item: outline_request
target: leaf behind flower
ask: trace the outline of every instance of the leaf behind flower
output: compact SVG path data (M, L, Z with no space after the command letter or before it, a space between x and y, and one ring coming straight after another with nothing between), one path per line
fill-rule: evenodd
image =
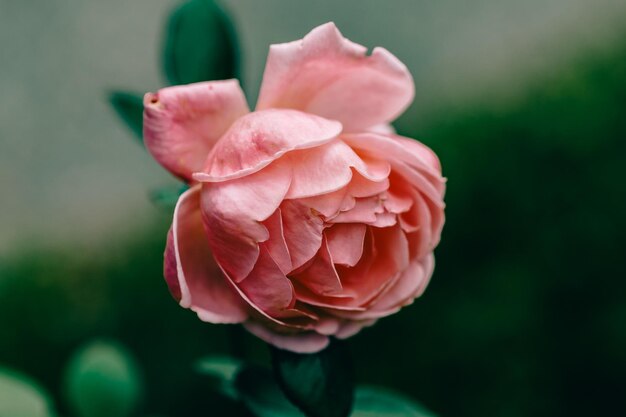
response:
M182 4L170 15L164 44L163 61L165 74L170 82L175 85L192 83L204 81L240 78L240 62L238 42L232 22L227 13L213 0L192 0Z
M134 134L138 138L138 142L143 145L143 100L140 95L133 93L121 91L114 91L109 94L109 102L119 117Z

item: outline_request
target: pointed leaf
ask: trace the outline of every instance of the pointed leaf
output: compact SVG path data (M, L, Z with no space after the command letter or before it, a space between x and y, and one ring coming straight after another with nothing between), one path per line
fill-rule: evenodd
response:
M137 405L142 389L137 366L128 352L119 345L109 342L95 342L79 350L70 361L66 375L66 393L70 404L78 417L127 417L133 412Z
M294 405L292 405L289 401L279 387L269 370L256 367L246 367L237 374L235 382L235 387L239 396L251 412L258 417L305 417Z
M191 0L176 9L170 16L165 41L163 58L165 73L169 81L174 85L222 79L239 78L239 53L235 30L229 17L225 11L212 0Z
M369 387L359 387L356 392L354 410L352 417L435 417L435 415L418 404L399 394L384 389Z
M143 144L143 100L141 96L133 93L118 91L114 91L109 96L109 101L119 117L126 124L139 140L139 142Z
M53 415L51 404L47 394L36 384L28 378L16 372L0 368L0 417L52 417Z
M354 389L351 362L344 343L335 340L324 350L314 354L300 354L271 347L272 359L275 375L288 398L308 416L313 417L348 417L352 408Z

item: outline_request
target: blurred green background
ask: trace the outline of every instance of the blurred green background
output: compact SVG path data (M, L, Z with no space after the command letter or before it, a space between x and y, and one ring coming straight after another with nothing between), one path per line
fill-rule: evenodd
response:
M242 44L244 79L251 100L255 98L269 44L297 39L318 24L334 19L346 37L370 47L383 45L407 63L416 80L416 102L396 125L401 133L421 140L439 153L448 182L446 227L437 255L437 270L426 294L411 307L350 339L359 381L390 387L417 399L441 416L620 416L626 409L626 220L626 2L606 0L500 1L325 1L308 2L235 0L222 2L234 19ZM176 417L210 415L220 401L191 367L195 360L210 353L228 353L232 343L239 345L239 353L262 363L268 359L264 345L244 333L202 323L172 300L162 279L162 254L171 211L152 204L147 196L154 188L176 184L134 141L105 102L105 91L124 86L142 92L161 87L159 58L164 22L176 0L35 2L0 0L0 193L0 365L27 373L52 393L59 412L66 413L62 384L65 366L75 349L96 337L121 341L136 359L147 387L139 413Z

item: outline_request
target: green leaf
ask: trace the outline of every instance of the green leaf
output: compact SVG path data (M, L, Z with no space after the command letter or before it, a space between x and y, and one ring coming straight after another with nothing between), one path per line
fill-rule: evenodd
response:
M196 364L196 370L203 374L211 376L218 381L218 388L220 392L232 399L237 399L237 392L234 385L235 383L236 377L242 366L242 362L237 359L229 357L209 357L199 360Z
M235 380L235 387L238 394L241 399L252 413L259 417L304 417L301 411L289 402L272 376L271 371L256 367L246 367L237 373Z
M435 417L435 415L421 406L401 395L382 389L370 387L359 387L356 392L354 410L352 417Z
M288 398L308 416L313 417L346 417L350 415L354 394L354 386L350 358L343 343L333 340L327 349L314 354L299 354L271 347L272 359L275 375Z
M99 341L90 344L78 351L69 362L66 375L66 392L69 402L78 417L127 417L135 410L141 394L142 386L137 366L134 360L126 350L115 343Z
M141 142L143 145L143 100L141 96L133 93L117 91L115 91L109 94L109 101L116 113L125 123Z
M36 384L28 378L18 373L6 369L0 368L0 417L51 417L54 415L48 395Z
M212 0L191 0L178 7L172 14L169 19L165 41L163 58L165 74L172 84L185 84L203 81L239 78L239 56L238 43L233 25L229 17L223 9Z

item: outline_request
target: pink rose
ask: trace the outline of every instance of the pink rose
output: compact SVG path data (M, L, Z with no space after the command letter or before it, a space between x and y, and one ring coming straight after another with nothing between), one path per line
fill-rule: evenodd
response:
M271 46L256 111L250 112L237 80L215 81L167 88L145 95L144 130L145 142L152 155L166 168L192 186L177 203L165 253L165 276L171 292L183 307L194 310L201 320L213 323L242 323L250 332L278 347L298 352L315 352L327 346L329 336L344 338L411 303L424 291L434 268L433 250L438 243L444 220L444 182L437 156L422 143L395 135L389 124L410 105L414 94L413 80L406 67L386 49L376 47L369 56L365 48L344 38L332 22L313 29L303 40Z

